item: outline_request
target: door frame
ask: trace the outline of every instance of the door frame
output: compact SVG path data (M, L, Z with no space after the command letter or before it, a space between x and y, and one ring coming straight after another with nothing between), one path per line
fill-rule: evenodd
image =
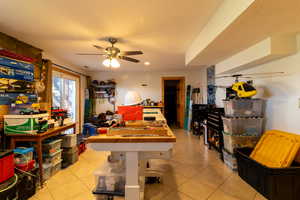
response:
M165 82L167 80L177 80L179 81L179 85L180 91L179 89L180 101L180 112L176 114L179 119L178 118L180 128L182 128L184 127L185 103L185 95L186 97L185 90L185 77L183 76L168 76L164 77L161 77L162 95L162 102L164 106L164 98L165 90L164 92Z
M51 76L53 72L53 71L60 72L58 73L63 73L67 75L72 76L75 78L77 78L79 82L78 85L79 89L78 87L79 94L78 103L78 121L75 123L77 124L76 131L77 129L80 133L82 129L82 127L81 123L82 123L81 117L82 113L81 110L82 106L81 93L81 76L77 74L60 68L56 67L53 66L52 69ZM52 105L52 97L51 99L51 107ZM51 97L52 95L52 89L51 90ZM50 86L52 87L52 85Z

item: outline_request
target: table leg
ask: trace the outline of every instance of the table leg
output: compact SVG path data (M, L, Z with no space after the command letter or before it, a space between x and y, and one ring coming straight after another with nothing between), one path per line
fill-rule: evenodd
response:
M38 161L39 167L40 183L41 187L43 187L43 167L42 163L43 165L42 150L42 140L38 140L37 143L37 151Z
M10 139L10 149L15 149L16 145L16 142L14 138L12 136Z
M138 158L138 152L126 152L126 176L125 195L125 200L140 200L140 194L139 175L139 168L138 163L139 165Z

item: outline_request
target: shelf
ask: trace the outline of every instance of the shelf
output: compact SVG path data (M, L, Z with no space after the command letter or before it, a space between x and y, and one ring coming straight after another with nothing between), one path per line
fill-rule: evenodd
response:
M111 88L115 89L115 85L96 85L92 84L90 85L94 88L100 88L104 89Z

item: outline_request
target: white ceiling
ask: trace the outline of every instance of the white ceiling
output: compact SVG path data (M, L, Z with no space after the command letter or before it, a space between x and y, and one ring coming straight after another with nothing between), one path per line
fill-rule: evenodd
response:
M299 18L300 4L300 0L255 0L247 10L245 11L227 27L210 43L196 56L191 64L196 66L203 65L211 65L216 64L229 57L271 36L286 35L295 34L300 32L300 22Z
M134 57L143 61L138 64L132 64L122 60L120 70L132 71L137 70L160 70L185 69L184 55L187 48L192 41L205 25L216 10L223 0L104 0L87 0L83 1L65 0L53 0L49 1L39 0L2 0L0 3L0 31L8 34L42 49L54 56L60 59L76 66L89 66L89 70L96 70L100 71L105 69L101 63L104 57L90 56L79 56L75 53L99 53L92 45L95 44L106 47L110 45L102 39L109 36L117 37L121 39L120 43L116 45L122 50L142 50L144 55ZM150 66L143 66L144 61L152 62Z

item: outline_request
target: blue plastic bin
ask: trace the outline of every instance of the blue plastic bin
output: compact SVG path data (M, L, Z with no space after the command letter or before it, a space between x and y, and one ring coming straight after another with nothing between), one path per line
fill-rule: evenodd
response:
M90 123L85 123L83 126L83 130L82 134L86 137L89 136L93 136L97 135L97 127L94 125Z

